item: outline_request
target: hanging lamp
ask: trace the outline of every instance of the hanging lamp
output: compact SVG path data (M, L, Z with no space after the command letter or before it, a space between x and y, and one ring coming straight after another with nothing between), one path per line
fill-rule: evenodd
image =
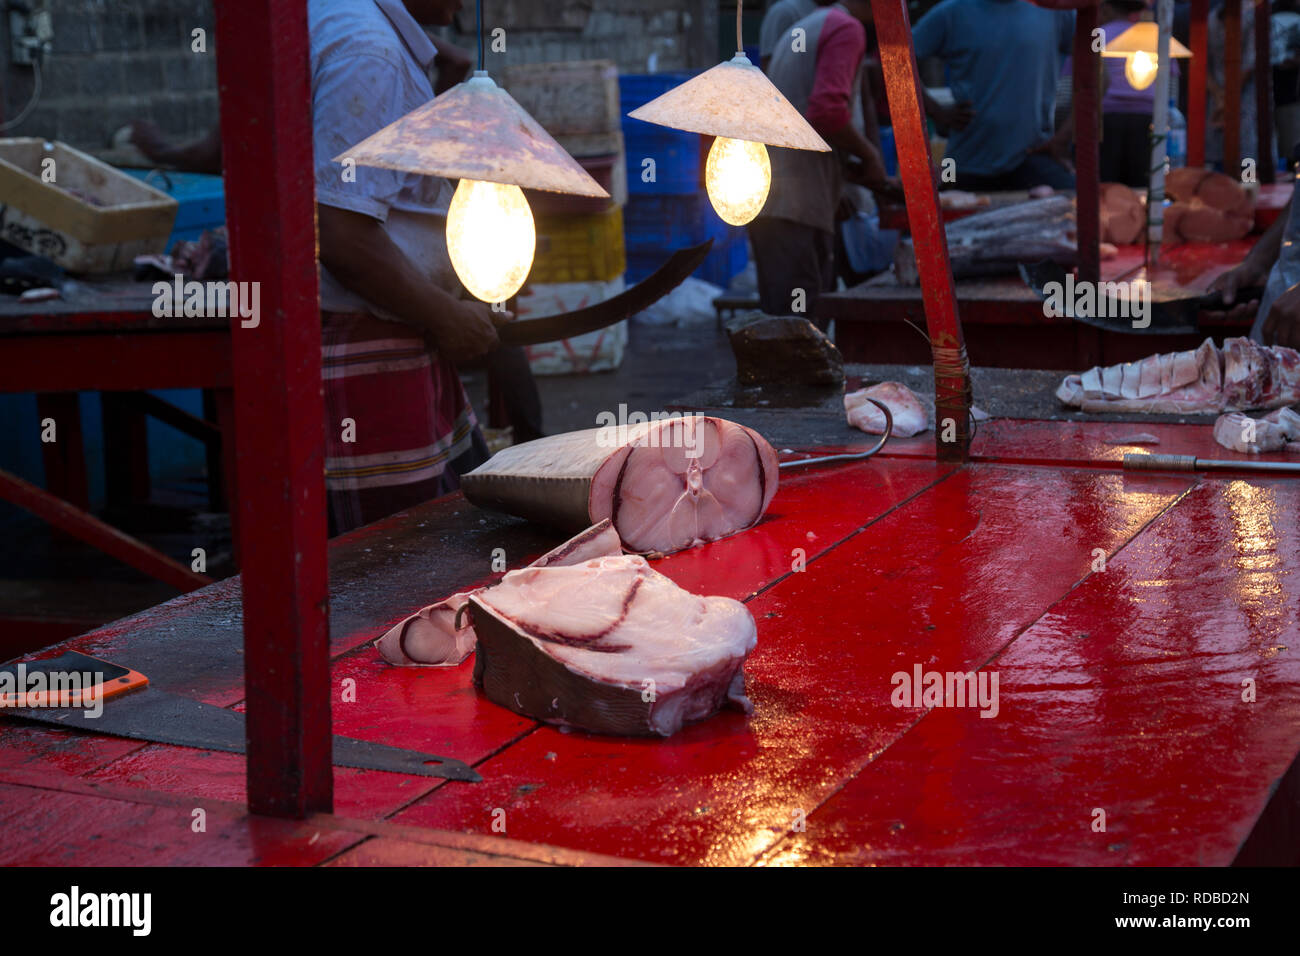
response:
M718 216L731 225L742 225L754 219L764 206L771 185L771 168L766 145L829 153L831 148L758 67L754 66L744 53L741 35L743 2L738 2L736 19L737 53L733 59L718 65L630 112L630 117L663 126L716 137L706 160L705 187Z
M1102 52L1102 57L1113 58L1125 57L1125 77L1135 90L1147 89L1155 79L1158 66L1158 25L1153 21L1139 21L1128 28L1111 42L1107 43ZM1171 36L1169 40L1170 58L1189 58L1193 55L1190 50Z
M356 164L460 180L448 209L446 232L449 256L456 274L469 292L484 302L502 302L517 293L531 270L536 244L534 217L520 187L606 199L610 195L503 89L498 87L483 68L482 1L477 11L479 67L470 78L409 113L333 159L334 163L352 159Z

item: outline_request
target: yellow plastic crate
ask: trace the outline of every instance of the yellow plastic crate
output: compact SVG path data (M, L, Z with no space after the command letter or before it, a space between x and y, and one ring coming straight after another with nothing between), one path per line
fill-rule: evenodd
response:
M614 207L604 212L579 216L539 216L535 219L537 242L533 268L528 279L534 283L558 283L608 281L622 275L626 269L622 208Z

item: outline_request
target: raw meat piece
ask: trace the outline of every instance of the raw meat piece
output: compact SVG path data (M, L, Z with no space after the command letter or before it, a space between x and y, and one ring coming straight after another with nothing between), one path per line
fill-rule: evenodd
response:
M402 666L453 666L459 664L474 650L476 639L474 629L467 625L457 627L456 620L461 609L471 596L483 589L459 593L424 608L400 622L375 642L383 657L391 664ZM582 563L596 557L621 554L621 543L609 520L604 520L539 558L527 567L533 568Z
M1213 433L1215 440L1224 447L1241 453L1254 454L1274 452L1287 448L1288 443L1300 437L1300 416L1287 409L1282 410L1257 421L1240 412L1233 412L1220 416L1214 424ZM1278 419L1281 412L1290 417Z
M594 559L575 566L532 568L508 573L500 583L469 598L469 615L480 638L473 679L490 700L515 712L548 723L613 735L670 736L686 723L713 715L726 704L750 714L753 706L744 694L743 663L756 644L756 622L742 603L726 597L701 597L682 590L635 554Z
M871 434L884 434L885 420L883 413L866 399L872 398L885 404L889 409L893 419L892 435L909 438L929 428L927 412L915 394L903 384L895 382L885 382L844 395L844 404L849 425Z
M615 425L547 437L505 449L460 480L463 493L473 504L575 531L609 517L626 550L642 553L670 553L728 536L756 524L772 500L778 484L777 454L761 436L744 426L722 419L691 415L634 425Z
M1168 196L1175 199L1189 199L1197 194L1197 188L1204 179L1209 175L1210 171L1201 167L1178 167L1169 171L1165 177L1165 191Z
M1105 183L1100 185L1100 223L1102 240L1121 245L1134 243L1138 240L1145 225L1145 209L1139 196L1129 186L1118 183Z
M1066 377L1056 394L1060 401L1088 412L1194 413L1257 408L1275 408L1300 401L1300 352L1280 346L1264 347L1244 337L1226 339L1221 352L1209 338L1195 351L1152 355L1138 362L1094 369Z
M807 319L798 317L774 317L755 310L729 320L726 329L737 367L737 380L744 385L841 385L844 379L842 355L829 338Z
M1254 195L1244 185L1224 174L1203 169L1185 169L1172 170L1165 179L1166 194L1175 200L1164 212L1162 244L1176 244L1182 242L1221 242L1242 238L1250 232L1254 224Z

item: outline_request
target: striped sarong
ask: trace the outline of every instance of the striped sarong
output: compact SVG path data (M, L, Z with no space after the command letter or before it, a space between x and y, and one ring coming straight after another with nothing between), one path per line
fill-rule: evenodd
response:
M460 475L488 459L487 447L454 365L431 350L423 335L413 328L363 313L322 312L322 368L326 413L326 449L325 472L331 535L338 534L458 489Z

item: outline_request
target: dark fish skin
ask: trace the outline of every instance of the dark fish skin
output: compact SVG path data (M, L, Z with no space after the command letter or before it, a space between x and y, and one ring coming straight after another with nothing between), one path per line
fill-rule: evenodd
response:
M950 264L954 278L966 278L989 275L1013 274L1018 263L1050 261L1069 265L1077 260L1075 210L1074 199L1066 196L1052 196L981 212L949 223L945 228ZM918 285L919 280L914 247L909 239L899 243L895 253L895 274L900 285Z

